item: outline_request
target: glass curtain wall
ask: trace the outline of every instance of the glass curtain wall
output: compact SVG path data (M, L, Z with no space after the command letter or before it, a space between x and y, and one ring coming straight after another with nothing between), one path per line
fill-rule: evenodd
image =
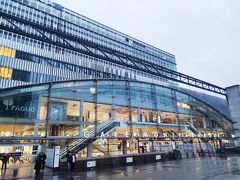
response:
M50 148L51 147L58 144L62 147L74 147L80 138L107 136L111 137L122 136L127 138L109 139L88 142L83 146L82 157L86 155L86 148L88 143L93 143L93 152L97 155L115 155L125 153L135 153L139 152L142 146L148 146L138 140L138 137L143 137L147 140L154 136L162 136L166 134L177 135L180 128L185 134L189 134L190 130L183 129L181 126L187 127L189 124L197 129L201 130L202 134L211 134L221 133L220 129L227 132L231 127L230 123L221 113L190 95L158 85L139 82L108 80L81 80L77 81L59 82L38 85L18 87L0 91L0 136L8 136L19 137L25 136L37 138L47 136L54 138L57 137L62 140L56 140L46 141ZM66 140L66 137L74 136L78 138ZM31 142L26 139L19 142ZM117 125L113 123L118 121L121 125Z

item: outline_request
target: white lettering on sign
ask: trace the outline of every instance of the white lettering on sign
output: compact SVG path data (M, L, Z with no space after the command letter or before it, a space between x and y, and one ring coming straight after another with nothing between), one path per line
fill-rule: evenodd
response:
M11 107L10 110L12 111L27 112L35 112L35 108L33 107L23 106L19 106L11 105L13 106L9 106ZM6 110L9 110L9 108L7 105Z
M87 138L91 137L90 136L90 133L87 131L84 132L84 137Z
M96 161L87 161L87 166L88 168L92 167L96 167Z
M60 146L55 146L54 157L54 166L53 164L54 168L55 168L59 167L60 153Z
M133 157L127 157L126 159L126 163L132 163L133 161Z
M156 160L160 160L161 159L161 155L156 155L155 158Z
M104 134L104 132L101 133L101 137L99 143L99 144L104 145L108 144L107 143L107 139L105 137L109 134Z
M7 98L3 100L3 104L7 107L5 109L6 111L10 110L12 111L27 112L35 112L35 107L29 106L20 106L14 105L14 100L10 98Z
M143 137L147 137L148 135L147 131L146 133L145 131L143 134Z

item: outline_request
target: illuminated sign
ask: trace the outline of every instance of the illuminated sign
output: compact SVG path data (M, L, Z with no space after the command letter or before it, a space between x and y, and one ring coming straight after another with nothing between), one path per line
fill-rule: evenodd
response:
M132 163L133 161L133 157L127 157L126 159L126 163Z
M53 163L54 168L55 168L59 167L60 153L60 146L55 146L54 151L54 165Z
M87 161L87 166L88 168L93 167L97 166L96 165L96 161Z
M35 112L35 107L29 106L22 106L14 105L14 100L12 99L4 99L3 103L6 107L6 109L4 110L9 111L9 110L12 111L27 112Z
M156 155L155 158L157 160L161 160L161 155Z

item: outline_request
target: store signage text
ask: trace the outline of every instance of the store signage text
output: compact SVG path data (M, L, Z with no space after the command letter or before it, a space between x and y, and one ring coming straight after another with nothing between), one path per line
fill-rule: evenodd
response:
M156 137L157 139L158 135L158 132L153 132L149 133L145 132L140 136L139 134L135 133L133 133L133 137L147 137L145 138L150 137ZM131 137L129 133L127 132L114 132L112 135L112 137ZM103 133L103 131L100 136L100 139L102 142L105 141L106 137L110 137L111 136L107 133ZM207 134L202 135L198 134L199 135L192 134L191 138L192 137L203 137L207 138L208 137L212 137L212 136L207 135ZM91 134L87 131L86 130L83 134L84 137L86 138L90 138L91 136ZM163 133L162 137L168 137L170 138L177 137L177 136L171 135L164 133ZM178 133L178 138L179 137L188 137L190 136L184 133ZM219 137L219 135L217 134L213 134L213 138L214 137Z
M3 102L3 103L6 107L5 110L8 111L24 112L35 112L35 107L29 106L22 106L14 105L14 103L13 99L5 99Z
M8 110L14 111L25 112L35 112L35 108L33 107L28 106L30 107L27 106L18 106L12 105L11 107L10 105L10 109L8 105L5 110L7 111Z

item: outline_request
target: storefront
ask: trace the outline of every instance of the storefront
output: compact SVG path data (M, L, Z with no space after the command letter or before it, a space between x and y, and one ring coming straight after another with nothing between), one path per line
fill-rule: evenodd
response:
M197 137L199 136L212 137L212 133L216 137L220 137L227 138L231 132L231 123L228 118L212 107L192 96L174 89L158 85L132 81L110 80L75 80L77 81L58 82L24 86L0 90L0 138L9 137L19 138L21 143L31 143L36 142L40 144L44 141L46 148L51 148L56 145L60 145L65 153L67 148L79 154L79 157L84 157L89 155L89 148L91 148L91 156L116 155L127 153L135 153L157 151L164 151L175 146L173 142L183 138ZM33 146L24 147L23 154L34 155L33 151L35 151ZM1 151L15 151L16 147L1 147ZM84 140L84 138L96 138L93 140ZM103 134L105 138L104 141L100 138Z

